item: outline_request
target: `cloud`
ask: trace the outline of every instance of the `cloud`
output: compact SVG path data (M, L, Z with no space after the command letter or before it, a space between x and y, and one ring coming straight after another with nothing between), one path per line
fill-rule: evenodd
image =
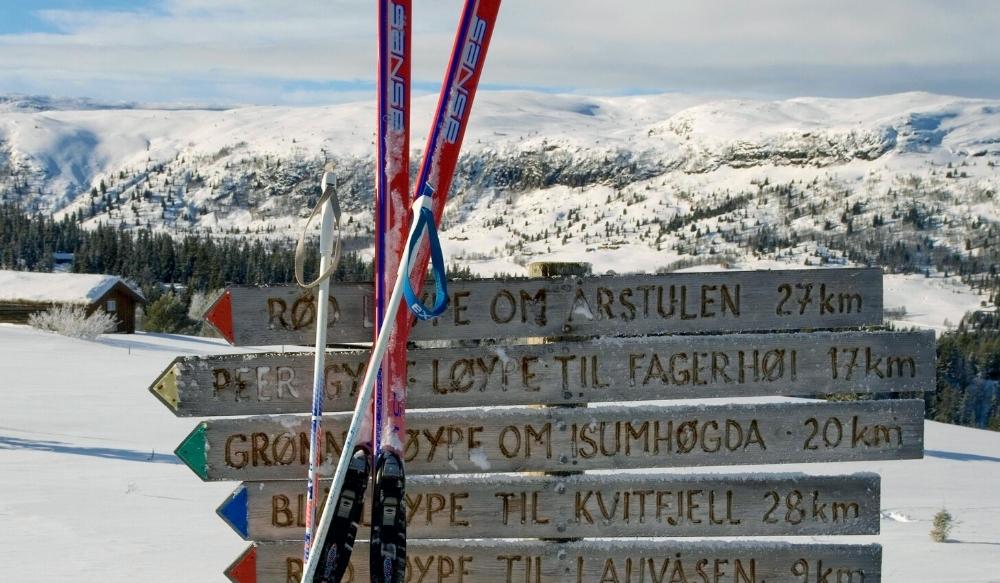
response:
M663 90L780 96L805 94L860 95L916 89L1000 98L1000 67L1000 12L992 0L904 0L803 2L799 0L774 0L693 2L674 0L509 0L503 5L484 82L502 86L567 88L605 93ZM374 3L370 0L299 0L287 4L265 0L172 0L133 10L48 10L38 14L54 32L0 35L0 90L41 91L66 86L95 96L147 100L152 92L170 99L218 98L230 102L295 103L336 99L336 88L303 89L299 83L370 83L374 77ZM424 85L435 86L444 70L461 4L458 0L418 0L414 18L415 78Z

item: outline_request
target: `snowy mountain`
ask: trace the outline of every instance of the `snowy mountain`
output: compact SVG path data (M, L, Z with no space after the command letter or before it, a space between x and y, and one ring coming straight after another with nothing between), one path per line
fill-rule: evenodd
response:
M877 247L907 241L907 252L921 253L929 237L938 248L973 258L1000 236L1000 102L915 93L860 99L722 100L676 95L607 98L518 92L483 92L478 101L443 226L447 253L483 272L520 271L526 262L537 259L591 261L597 271L632 269L651 271L685 262L736 262L750 246L777 259L789 255L835 261L851 251L850 236L865 232ZM0 197L60 216L76 213L88 224L138 225L178 232L251 233L293 238L318 195L318 178L325 164L335 163L350 230L363 247L371 231L374 108L368 103L315 108L250 107L224 110L158 109L138 105L106 106L88 101L17 97L0 99ZM429 96L414 101L413 164L417 165L436 98Z

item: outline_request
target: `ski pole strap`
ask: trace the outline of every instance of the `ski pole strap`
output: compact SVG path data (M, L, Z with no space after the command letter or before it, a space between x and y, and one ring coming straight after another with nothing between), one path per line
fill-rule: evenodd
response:
M448 296L444 261L433 212L429 205L433 198L425 194L419 197L413 206L415 212L414 223L407 246L407 263L403 280L403 292L408 308L421 320L430 320L442 314L448 305ZM425 230L426 230L430 251L433 277L435 286L435 301L433 306L429 308L420 300L414 291L410 279L410 275L413 259L417 256L416 249Z
M294 268L296 280L299 286L305 289L311 289L316 287L332 275L337 268L341 257L342 247L341 212L335 186L331 184L327 184L324 179L322 195L308 218L297 244L294 257ZM336 231L336 240L331 259L326 270L322 273L312 282L306 283L304 276L305 246L305 239L313 219L320 214L327 202L331 203ZM325 234L321 234L321 243ZM321 245L321 254L324 252Z

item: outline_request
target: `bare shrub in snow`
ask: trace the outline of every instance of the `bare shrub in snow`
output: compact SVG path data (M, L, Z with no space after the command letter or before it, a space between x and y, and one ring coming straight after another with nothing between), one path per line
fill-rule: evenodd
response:
M908 313L906 306L900 306L898 307L888 307L884 308L884 318L889 319L900 319L905 317Z
M102 334L115 331L118 326L117 318L101 310L96 310L88 317L84 308L80 306L68 306L63 305L53 307L46 311L31 314L28 322L30 326L42 330L54 332L65 336L89 340L95 339Z
M936 514L933 519L933 527L930 534L933 541L941 543L946 542L954 525L954 521L952 515L944 508Z

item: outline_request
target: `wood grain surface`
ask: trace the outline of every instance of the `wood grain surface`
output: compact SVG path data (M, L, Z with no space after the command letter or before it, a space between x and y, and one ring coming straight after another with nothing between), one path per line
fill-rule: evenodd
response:
M563 543L496 541L413 541L407 548L407 582L414 583L667 583L673 582L762 583L878 583L882 581L881 568L882 548L878 545L794 544L769 541L726 542L708 541L647 540L626 541L586 541ZM301 576L301 543L257 543L238 558L229 571L243 567L244 578L229 577L240 583L250 583L250 576L257 583L299 583ZM367 543L357 543L354 548L351 571L342 583L365 583L369 581Z
M796 402L757 404L658 406L607 406L573 409L489 408L424 411L408 414L407 442L404 446L408 474L423 474L582 470L908 459L923 457L923 400L861 401L857 402ZM177 454L199 475L208 480L260 480L305 478L308 456L307 416L262 416L245 418L216 418L200 423L178 448ZM349 419L344 413L325 416L321 475L331 475Z
M507 405L570 404L594 402L843 393L882 393L935 390L935 343L933 331L916 332L827 332L619 338L526 345L411 350L408 355L408 406L412 409ZM226 416L309 412L311 403L312 353L263 353L234 355L181 357L173 361L149 389L179 416ZM358 386L363 379L368 358L368 351L338 351L327 354L324 410L331 412L352 410Z
M604 335L627 336L660 334L848 328L882 324L882 272L876 268L826 269L691 273L551 279L453 281L449 283L450 302L448 310L435 321L415 325L411 340L549 337L568 335L591 336ZM210 310L211 320L236 346L310 345L315 337L315 297L295 286L258 287L234 287L227 292L225 313ZM371 340L371 284L332 284L328 343L367 342Z
M869 473L846 476L809 476L800 474L702 475L624 474L611 476L591 474L565 477L532 477L513 475L469 476L413 476L406 482L407 539L534 538L677 537L802 536L879 534L879 475ZM221 506L219 512L244 539L257 541L302 540L304 529L305 484L299 481L244 482ZM323 482L324 496L330 482Z

